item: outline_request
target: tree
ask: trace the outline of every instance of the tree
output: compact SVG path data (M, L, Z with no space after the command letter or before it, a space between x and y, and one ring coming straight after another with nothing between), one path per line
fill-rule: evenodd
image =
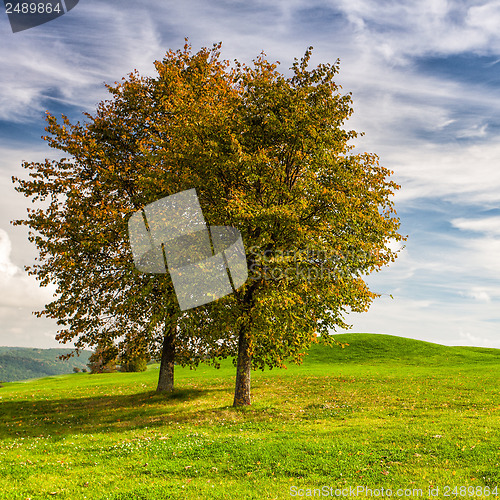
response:
M113 349L107 349L104 347L99 346L92 354L89 358L89 361L87 365L92 373L110 373L116 371L116 351Z
M343 317L348 310L365 312L377 294L371 291L361 277L395 260L389 242L404 240L390 197L399 186L389 179L392 172L379 165L376 154L353 154L350 142L358 134L342 127L352 112L351 94L342 94L334 81L340 62L308 69L312 48L291 67L291 76L286 77L262 54L249 66L220 60L220 44L192 55L187 42L183 51L168 52L163 61L155 63L158 76L145 79L136 73L108 88L112 99L100 103L95 117L86 113L87 123L72 125L65 116L61 123L48 114L48 144L71 155L71 159L24 164L31 172L31 180L18 180L16 189L35 200L50 197L49 209L30 211L27 220L14 222L27 225L39 235L29 235L40 249L42 263L29 270L44 283L57 282L59 297L42 312L68 327L57 335L62 342L77 338L76 348L99 343L107 345L121 338L118 351L135 350L162 357L158 390L172 390L174 361L194 366L205 359L217 364L220 359L232 355L237 367L234 406L249 405L251 368L282 367L287 360L300 362L306 349L317 340L335 344L330 330L348 326ZM249 280L234 293L209 304L180 313L168 274L140 274L133 264L126 231L128 216L154 200L195 187L208 224L233 226L241 232L247 253Z
M120 371L125 372L139 372L146 371L148 361L149 361L147 352L143 349L141 350L131 349L130 346L127 346L126 350L119 355Z
M162 62L157 61L158 78L142 78L135 71L115 85L106 85L112 99L99 103L95 116L85 113L87 122L72 124L64 114L61 123L47 111L46 140L49 146L68 154L70 158L22 164L30 172L27 181L13 177L17 190L35 201L48 201L48 208L28 209L28 219L14 221L15 225L23 224L30 228L29 238L39 249L38 263L25 269L43 284L57 283L57 298L36 314L56 319L61 328L55 338L62 342L75 341L76 352L87 346L117 347L119 353L147 352L151 357L162 360L157 391L172 391L174 387L174 362L195 367L212 348L219 352L219 336L198 338L197 332L181 327L181 315L168 274L142 274L135 268L129 243L127 224L130 215L151 202L192 186L187 165L191 155L189 144L196 115L217 117L217 113L230 113L234 107L227 105L228 97L235 93L225 71L227 64L218 60L220 45L191 54L187 43L183 51L169 52Z
M139 357L135 357L128 361L121 362L120 371L125 372L142 372L147 370L147 359Z
M210 220L221 221L239 229L244 237L251 276L247 284L235 293L208 306L204 313L214 319L205 328L216 328L223 322L238 340L236 358L237 367L234 406L251 404L250 383L251 368L282 367L287 359L300 362L305 350L319 338L328 343L335 342L329 332L338 327L348 327L343 318L347 310L365 312L377 294L370 290L361 277L396 259L389 242L406 239L398 233L399 223L390 197L399 186L388 178L392 172L380 166L376 154L353 154L350 142L358 133L342 128L352 111L350 94L342 94L334 81L339 65L320 64L316 69L307 69L313 48L309 48L300 62L295 60L290 77L285 77L261 54L252 67L237 64L239 72L237 79L241 100L230 122L216 128L206 119L207 128L195 137L196 157L190 158L193 179Z

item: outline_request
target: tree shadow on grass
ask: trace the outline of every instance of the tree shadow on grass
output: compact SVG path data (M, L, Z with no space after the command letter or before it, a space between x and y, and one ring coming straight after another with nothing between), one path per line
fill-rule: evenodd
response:
M87 434L99 432L120 432L128 430L161 426L173 422L183 422L196 420L199 413L196 409L194 403L208 393L223 391L222 387L208 389L180 389L170 393L159 393L151 391L125 395L113 395L45 400L27 400L7 401L0 403L0 439L8 438L62 436L74 434Z

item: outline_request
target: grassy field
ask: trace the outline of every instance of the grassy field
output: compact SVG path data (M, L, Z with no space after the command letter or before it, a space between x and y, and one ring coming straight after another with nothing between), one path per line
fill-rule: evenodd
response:
M379 497L404 498L500 498L500 350L444 346L391 336L350 334L336 336L351 345L345 349L314 346L303 365L253 374L253 406L242 409L231 408L235 370L229 361L219 371L202 365L198 370L176 369L176 392L170 395L155 395L159 365L150 365L146 373L74 374L6 384L0 391L0 498L7 499L237 499L321 498Z

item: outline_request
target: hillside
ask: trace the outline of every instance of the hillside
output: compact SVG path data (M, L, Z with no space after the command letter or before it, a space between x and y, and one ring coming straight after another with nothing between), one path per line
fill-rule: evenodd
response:
M500 349L454 346L453 347L417 340L389 335L377 334L350 333L335 335L335 339L348 345L344 348L337 347L327 347L321 344L313 345L304 358L304 367L308 366L353 363L357 365L376 365L380 363L402 363L408 366L450 364L459 365L499 363L500 359ZM6 382L23 380L48 376L73 373L73 367L85 368L92 351L82 351L79 357L74 357L67 361L57 360L59 355L70 352L70 350L61 348L43 349L0 346L0 381ZM232 370L232 363L227 359L222 365ZM287 364L288 368L292 368L293 364Z
M412 339L389 335L378 334L350 333L334 335L335 339L342 343L350 344L343 349L337 347L331 348L320 345L315 345L310 349L305 358L305 363L353 363L360 364L367 363L371 364L378 363L403 362L408 365L451 364L500 363L500 349L462 346L448 346Z
M0 500L36 498L111 500L146 499L274 500L313 496L314 488L331 487L328 492L357 486L376 491L410 491L413 498L451 498L500 499L500 466L497 454L500 447L500 350L466 347L450 347L386 335L348 334L336 337L350 346L343 348L314 345L302 365L287 364L287 368L252 372L252 407L232 408L235 368L230 360L225 360L218 369L202 364L196 370L175 366L176 390L170 394L157 394L158 363L139 373L71 374L3 384L0 391ZM358 494L359 498L382 496Z
M78 357L76 356L66 361L59 360L58 356L71 352L71 349L58 348L44 349L0 346L0 381L8 382L56 375L72 373L74 367L85 368L92 351L82 351Z

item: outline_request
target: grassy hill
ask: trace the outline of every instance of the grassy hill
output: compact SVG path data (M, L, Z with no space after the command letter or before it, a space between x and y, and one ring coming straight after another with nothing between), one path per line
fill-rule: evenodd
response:
M54 375L72 373L74 367L85 368L91 353L90 351L82 351L78 357L77 356L65 361L59 360L57 356L71 352L71 349L58 348L44 349L0 346L0 381L8 382L12 381L43 377Z
M459 346L448 346L417 340L388 335L355 333L335 335L335 339L342 343L350 344L345 349L328 349L321 345L316 345L312 347L308 354L310 361L316 363L359 363L366 364L395 362L399 364L403 361L405 365L455 364L496 363L500 362L500 349Z
M302 366L290 365L286 370L254 371L252 381L253 405L248 408L231 408L235 369L229 360L218 371L206 365L193 370L176 367L176 392L168 395L155 394L159 365L151 365L143 373L71 374L25 382L13 382L0 389L0 499L50 498L75 499L284 499L292 496L317 497L319 489L335 498L335 489L357 488L358 498L370 497L369 490L409 490L416 498L500 498L500 351L493 349L450 347L384 335L347 334L336 337L350 345L344 349L313 346Z

